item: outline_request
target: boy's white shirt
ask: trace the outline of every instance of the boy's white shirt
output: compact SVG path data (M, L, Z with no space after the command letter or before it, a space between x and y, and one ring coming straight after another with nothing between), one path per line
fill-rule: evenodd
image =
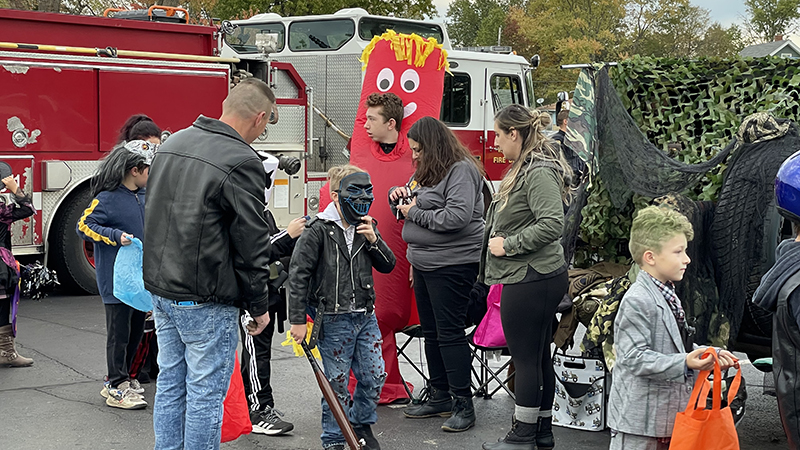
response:
M333 221L341 228L342 228L348 250L348 252L352 253L352 249L355 231L355 227L348 224L345 225L333 201L327 205L325 210L317 215L318 218Z

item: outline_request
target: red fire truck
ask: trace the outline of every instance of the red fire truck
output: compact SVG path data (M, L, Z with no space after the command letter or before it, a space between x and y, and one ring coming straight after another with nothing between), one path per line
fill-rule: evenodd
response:
M269 205L280 225L302 214L315 214L324 172L329 166L347 162L346 138L352 131L361 85L361 65L358 58L371 37L388 29L436 37L449 50L452 73L446 77L441 117L485 164L491 181L498 182L507 163L489 140L494 111L509 103L534 104L529 63L505 48L486 52L453 50L443 25L426 22L373 16L360 9L343 10L333 15L283 18L272 13L218 28L182 23L180 8L161 8L154 11L117 11L117 17L88 17L0 9L0 120L7 125L5 139L0 131L0 159L10 163L21 187L32 194L38 214L15 225L12 231L15 255L43 255L48 266L57 270L62 285L96 293L92 246L78 239L74 227L90 200L89 181L100 160L115 145L119 128L131 114L148 114L166 132L161 138L190 125L199 114L217 118L230 85L245 71L270 83L278 97L279 123L269 126L253 145L257 149L301 158L304 168L295 175L280 174L274 183ZM277 34L275 49L266 56L254 44L259 33Z
M118 131L129 116L141 113L149 115L165 131L162 138L191 124L201 114L217 118L231 81L231 59L220 58L221 36L215 27L97 17L75 16L0 9L0 119L7 130L0 133L0 159L9 163L21 187L32 194L37 213L33 217L14 224L12 232L15 255L45 255L48 266L56 269L63 285L96 293L92 246L80 240L75 233L76 222L90 202L89 181L100 160L117 142ZM299 76L288 67L276 64L272 70L288 70L287 80L295 85L295 98L280 98L278 104L305 109L305 88ZM299 145L305 144L305 113L293 125L288 118L279 125L284 133L300 134Z

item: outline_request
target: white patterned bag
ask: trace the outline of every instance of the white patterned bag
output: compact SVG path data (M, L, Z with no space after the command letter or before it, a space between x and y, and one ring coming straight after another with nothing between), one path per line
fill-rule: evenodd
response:
M557 352L553 355L553 364L556 377L555 394L552 424L558 426L589 431L601 431L606 429L606 410L609 376L603 359L586 358L579 356L572 356Z

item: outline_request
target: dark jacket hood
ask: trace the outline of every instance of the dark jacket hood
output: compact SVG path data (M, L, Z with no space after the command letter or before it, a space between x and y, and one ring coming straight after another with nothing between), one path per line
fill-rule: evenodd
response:
M772 268L763 276L760 284L753 297L753 302L759 306L772 312L775 312L778 300L778 294L788 279L800 270L800 243L792 239L781 241L776 250L776 262Z

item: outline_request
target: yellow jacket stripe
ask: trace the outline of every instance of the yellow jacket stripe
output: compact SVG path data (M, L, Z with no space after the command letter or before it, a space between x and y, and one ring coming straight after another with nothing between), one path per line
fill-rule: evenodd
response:
M97 242L102 242L108 245L115 246L118 244L116 242L96 232L89 227L85 222L86 218L91 215L94 210L100 201L94 198L91 204L84 212L84 213L80 219L78 227L80 231L93 240Z

